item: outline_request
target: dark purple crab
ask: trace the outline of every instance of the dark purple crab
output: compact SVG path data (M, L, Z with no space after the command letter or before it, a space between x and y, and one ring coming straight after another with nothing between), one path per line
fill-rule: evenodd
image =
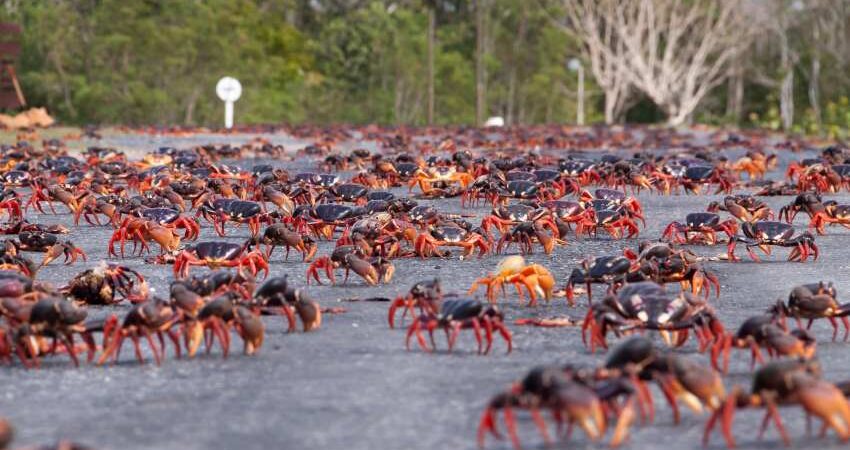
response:
M428 205L420 205L414 207L407 212L407 217L410 222L422 226L432 224L438 221L441 215L437 209Z
M671 222L665 229L662 235L662 239L666 239L671 238L672 241L682 244L689 243L689 244L704 243L709 245L713 245L717 243L716 232L725 232L730 240L737 233L738 225L736 220L732 219L721 221L719 215L711 212L688 213L683 224L677 221Z
M436 347L432 332L439 328L445 330L448 340L448 352L452 351L460 330L473 328L478 345L478 354L488 354L492 346L494 331L498 332L507 343L507 352L510 353L512 349L512 337L510 332L504 324L503 315L495 305L487 304L477 300L466 298L453 298L442 302L438 313L427 311L421 315L409 326L406 336L406 348L410 350L410 338L415 335L419 345L425 352L432 352ZM431 347L427 345L422 330L429 332ZM482 347L482 330L487 347Z
M311 208L296 209L296 228L302 232L308 229L312 232L314 236L329 240L332 239L337 228L344 228L348 226L365 212L365 209L349 205L334 203L327 203L323 204L319 204Z
M681 292L675 295L667 292L662 285L649 281L625 284L617 293L609 293L602 301L592 305L587 314L582 327L583 340L593 353L597 345L607 349L606 334L610 331L619 333L639 329L661 331L666 342L677 347L683 345L688 336L687 330L694 330L699 341L700 351L704 350L712 343L725 336L725 328L716 316L713 308L704 300L700 299L688 292ZM670 341L667 332L672 332L676 334L674 341ZM590 337L585 336L589 331Z
M594 220L594 212L593 208L586 208L580 202L564 200L551 200L540 203L541 207L547 209L550 213L554 222L558 229L560 238L566 238L567 234L571 231L571 225Z
M409 312L413 318L414 312L414 308L419 308L421 314L428 312L435 314L439 311L440 305L443 299L442 287L439 279L435 278L434 279L417 282L412 286L407 295L396 297L391 303L388 313L388 323L390 328L395 328L395 317L399 308L403 310L402 319L403 321Z
M839 178L840 176L841 184L846 188L850 188L850 164L835 164L829 167Z
M0 270L0 298L17 298L34 291L34 287L33 279L16 270Z
M49 297L37 301L31 308L28 322L17 330L16 338L22 345L16 346L18 355L26 366L30 368L30 359L38 367L39 348L38 339L50 337L62 343L75 365L79 366L74 335L81 335L88 349L88 360L92 362L96 349L96 344L86 323L87 311L60 297ZM24 349L30 354L25 354Z
M1 175L0 176L0 182L6 187L16 187L29 186L32 180L32 176L29 172L21 170L10 170Z
M821 196L814 192L805 192L797 195L794 200L780 209L778 218L784 220L788 223L792 223L799 212L804 212L811 218L819 212L825 211L824 204Z
M247 244L240 244L217 241L199 243L185 249L174 259L174 276L180 278L188 278L190 266L206 266L213 270L222 267L236 267L241 274L245 267L249 269L249 273L253 276L264 270L267 277L269 272L267 257L260 250L247 251Z
M550 200L560 198L569 193L579 192L581 188L578 182L572 178L563 176L559 171L551 169L536 169L531 172L535 176L534 180L542 190L541 197Z
M335 185L339 184L341 179L338 174L332 174L325 173L321 174L318 174L317 182L315 184L322 187L326 188L330 188Z
M294 183L305 183L311 185L317 185L321 182L321 178L318 173L308 172L302 172L294 175L292 179Z
M288 324L288 332L294 332L296 323L295 316L296 312L302 321L304 333L320 327L322 314L320 305L309 297L304 289L297 289L288 282L288 276L270 278L260 286L254 294L251 307L262 315L281 315L287 318Z
M716 184L717 188L714 194L718 194L722 192L731 193L733 186L733 181L724 170L718 167L706 165L692 165L687 167L684 174L680 181L686 192L690 193L699 194L702 186Z
M794 318L799 329L810 329L816 319L828 319L833 330L832 340L836 341L838 329L838 319L842 322L845 331L844 340L846 341L850 335L850 303L839 303L836 288L832 282L818 281L820 282L803 284L793 287L786 303L779 299L776 304L768 308L768 314L774 319L778 319L780 326L785 327L786 318ZM803 326L801 319L808 319L807 326Z
M632 216L640 219L645 224L642 213L642 206L636 198L628 196L623 192L613 189L601 188L595 190L592 195L587 191L583 191L580 195L580 201L586 208L589 206L596 210L614 209L619 206L626 207Z
M365 197L367 201L379 201L390 202L396 199L396 195L391 192L387 191L368 191Z
M772 221L761 221L757 222L743 222L741 229L744 235L735 235L728 243L728 257L730 261L739 261L734 252L737 242L745 243L749 256L758 263L760 260L751 249L756 246L769 255L771 246L792 247L793 249L789 255L788 261L796 261L805 262L811 253L816 261L819 255L819 250L815 243L815 237L810 232L803 232L796 236L793 226L782 222Z
M369 192L368 188L360 184L352 183L344 183L329 187L324 196L338 201L354 203L358 205L363 205L368 201L367 196Z
M495 207L497 204L506 205L510 199L532 200L537 199L540 190L536 182L524 179L516 179L508 181L503 185L497 186L491 201ZM533 179L533 174L527 174ZM520 172L511 172L515 174Z
M627 277L633 266L633 261L623 256L604 256L602 257L591 257L582 261L580 268L574 268L568 279L565 289L566 295L570 305L574 305L574 284L585 284L589 302L591 302L592 296L592 284L607 284L611 290L615 290L617 286L625 282Z
M482 229L490 239L493 239L490 229L494 227L503 235L508 231L510 227L522 222L535 221L548 215L548 210L543 208L537 208L524 204L512 204L510 205L494 207L489 215L483 218L481 224Z
M247 223L252 236L258 236L260 228L260 223L269 219L258 202L225 198L221 198L210 201L207 201L199 207L197 215L201 215L208 221L212 223L219 236L225 236L224 224L229 221L239 224L242 223Z
M535 181L537 177L531 172L526 171L522 170L513 170L505 173L505 180L509 182L514 181Z
M601 178L596 169L597 165L595 161L587 159L563 159L559 161L558 167L561 173L567 176L578 180L581 185L586 185L591 183L600 181Z
M450 253L439 248L442 247L459 247L464 249L463 257L470 256L476 247L479 251L479 259L490 251L490 243L485 239L483 230L473 229L467 222L448 222L442 225L431 226L419 234L415 241L415 250L417 255L424 257L435 255L439 257L448 257Z
M183 239L194 240L199 236L200 230L200 226L196 219L185 216L177 209L169 207L158 207L156 208L144 208L138 211L136 215L161 225L173 228L182 228L185 230Z
M359 247L352 245L340 245L335 248L330 256L324 256L316 259L309 265L306 272L307 284L312 278L320 285L319 271L324 270L327 277L333 285L337 283L334 273L335 269L345 268L344 284L348 280L349 272L353 271L362 278L370 285L374 286L382 282L387 283L391 280L395 270L394 265L384 257L370 257L364 254Z
M528 221L520 222L515 225L507 232L503 233L497 245L497 253L501 254L502 250L507 248L512 243L517 243L521 253L526 254L533 253L533 242L539 242L547 255L552 252L556 243L561 243L564 241L559 241L559 230L552 220L543 218L533 221Z
M21 231L18 235L19 241L7 241L7 244L12 245L16 251L28 251L45 253L44 258L40 265L45 266L60 256L64 256L64 261L66 265L73 264L81 256L85 262L87 257L84 251L77 247L70 241L60 241L57 235L48 231L42 230L34 230L30 231Z

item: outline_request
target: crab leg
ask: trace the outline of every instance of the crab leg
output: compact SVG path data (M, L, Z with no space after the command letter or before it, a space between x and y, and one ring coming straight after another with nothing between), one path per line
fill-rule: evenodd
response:
M461 329L461 322L454 322L451 326L451 334L448 340L448 351L450 352L452 351L457 338Z
M547 426L541 414L539 409L535 408L530 408L530 414L542 437L543 437L544 445L548 446L552 444L552 441L548 431Z
M182 356L182 352L180 343L179 336L175 330L169 329L166 333L169 337L173 344L175 348L176 356L179 360ZM165 354L165 350L163 350L163 355ZM162 332L157 332L160 333Z
M772 417L782 439L786 446L790 444L790 439L782 423L776 403L771 399L767 399L765 403L769 413Z
M659 378L658 383L661 390L673 412L673 416L674 424L678 424L680 421L680 412L672 384L672 381L666 378Z
M484 355L489 354L493 343L493 327L492 320L488 317L485 316L483 320L484 326L485 335L486 343L486 347L484 351Z
M512 352L512 336L509 330L500 322L494 322L494 326L499 333L506 342L507 345L507 349L506 353L508 354Z
M149 331L145 329L143 333L148 343L154 358L154 360L157 366L161 366L161 360L160 356L159 351Z
M518 437L517 432L516 422L512 408L508 407L505 407L504 410L505 423L508 433L513 444L516 449L520 449L521 445Z
M76 354L76 350L72 334L66 333L61 336L61 341L66 350L75 366L75 367L79 367L79 362Z
M137 332L134 331L130 336L134 346L135 354L140 364L144 364L145 361L142 355L139 338Z
M482 354L482 347L481 328L481 324L477 318L471 319L471 323L477 343L478 347L478 354Z
M424 337L421 332L421 324L424 318L420 317L412 323L408 329L406 336L405 344L408 351L410 350L410 339L415 332L416 337L419 344L420 348L427 352L433 351L427 346Z

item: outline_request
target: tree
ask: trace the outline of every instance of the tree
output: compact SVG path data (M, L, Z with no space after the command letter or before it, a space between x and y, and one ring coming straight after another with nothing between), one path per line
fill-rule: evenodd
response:
M726 77L728 64L739 48L746 45L750 36L738 1L695 0L687 2L676 0L637 0L625 2L614 0L565 0L565 7L570 13L572 23L579 25L575 30L588 49L599 54L591 56L600 60L597 65L611 65L608 71L594 70L594 76L612 74L616 77L624 76L628 83L643 92L666 113L669 125L679 125L689 120L702 99ZM611 86L611 81L604 76L599 76L596 81L602 86Z
M426 6L428 15L427 52L428 99L427 124L434 125L435 103L435 69L434 54L436 50L436 3L432 0L428 0Z
M633 87L628 78L625 67L621 62L626 56L624 42L619 39L611 22L605 18L613 16L616 6L614 2L577 2L566 0L564 4L567 14L568 26L581 41L590 64L591 70L599 86L604 92L604 111L606 124L612 124L621 121L629 100L633 95Z
M488 0L474 0L476 41L475 52L476 101L476 125L483 125L486 113L487 77L485 62L486 46L486 15L488 10L487 6Z
M237 123L291 123L472 124L498 112L512 123L559 122L574 118L574 102L569 101L576 80L564 67L565 59L579 52L573 38L564 34L536 3L525 0L482 0L480 11L470 0L176 0L163 1L89 0L40 1L0 0L0 19L21 23L24 29L20 77L27 96L34 104L47 106L64 123L220 125L223 107L212 92L217 78L227 74L241 79L245 91L237 109ZM588 115L597 114L592 104Z
M811 0L806 3L801 3L798 7L803 11L803 24L801 28L802 40L808 51L803 53L808 55L810 64L808 69L802 69L808 80L808 88L807 92L810 107L818 129L822 124L822 116L820 86L821 80L822 62L823 58L832 58L835 68L842 70L848 62L848 48L847 21L850 16L850 6L845 2L839 2L824 0Z

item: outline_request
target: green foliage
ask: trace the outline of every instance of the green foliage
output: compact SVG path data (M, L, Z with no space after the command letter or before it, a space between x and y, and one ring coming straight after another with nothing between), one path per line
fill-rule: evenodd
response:
M475 2L465 0L95 0L32 0L0 3L0 20L20 22L24 29L20 76L31 105L46 105L54 115L67 124L221 124L223 106L213 93L215 83L223 74L240 78L245 89L236 109L238 123L326 123L337 122L426 125L428 92L428 8L434 8L437 19L435 57L435 123L440 124L473 124L476 94L475 54L476 50ZM583 54L575 39L558 27L560 0L485 0L486 116L501 115L511 124L573 122L576 116L577 75L565 69L566 60ZM840 49L812 37L813 19L824 20L832 13L814 13L797 17L789 33L795 54L794 131L840 138L850 137L848 59ZM742 118L727 111L727 88L718 86L701 104L694 119L711 124L735 124L780 129L777 51L770 37L747 52ZM664 119L655 106L638 95L626 117L631 122L656 122ZM586 70L586 121L600 122L603 96ZM810 70L813 58L819 58L820 118L810 104Z
M453 0L431 1L366 1L354 6L342 1L271 0L36 0L0 5L0 19L16 21L24 27L24 51L18 73L31 104L46 105L64 123L149 124L219 124L223 107L213 93L215 81L225 74L239 78L245 89L236 109L239 123L326 122L426 124L427 117L427 33L429 4L435 6L438 18L435 58L436 123L443 124L473 123L475 115L475 24L471 2ZM516 122L571 121L575 116L575 76L564 68L566 58L581 53L538 5L524 0L489 0L487 19L487 115L503 115ZM521 43L515 41L522 20L525 32ZM587 116L598 115L589 102ZM588 77L588 90L592 92L592 80Z
M67 122L129 123L134 124L215 123L221 115L221 105L212 94L214 82L225 73L242 79L246 94L239 104L243 121L296 121L302 119L298 95L313 61L308 39L280 18L260 10L256 2L245 0L212 0L201 2L192 0L140 1L106 0L95 2L62 2L35 1L23 4L13 17L24 26L24 51L20 71L24 89L33 104L47 104L54 113Z

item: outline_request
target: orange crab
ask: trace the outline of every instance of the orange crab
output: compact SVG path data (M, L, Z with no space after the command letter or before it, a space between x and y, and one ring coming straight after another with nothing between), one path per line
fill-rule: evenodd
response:
M750 180L758 180L763 179L768 170L772 170L777 165L777 159L776 155L767 155L761 151L750 151L730 165L730 169L741 179L744 173L748 174Z
M521 302L524 298L522 286L525 286L530 298L528 306L536 306L538 297L541 297L548 302L552 299L555 280L550 271L540 264L527 264L524 258L519 255L513 255L503 259L497 267L495 272L474 282L468 292L470 294L474 293L480 285L487 285L487 297L490 302L495 302L496 295L500 289L504 292L504 284L513 284L517 291Z
M424 194L431 194L435 189L458 184L464 189L475 180L470 173L456 171L455 167L445 166L435 166L417 170L414 175L409 184L411 191L414 186L418 185Z

